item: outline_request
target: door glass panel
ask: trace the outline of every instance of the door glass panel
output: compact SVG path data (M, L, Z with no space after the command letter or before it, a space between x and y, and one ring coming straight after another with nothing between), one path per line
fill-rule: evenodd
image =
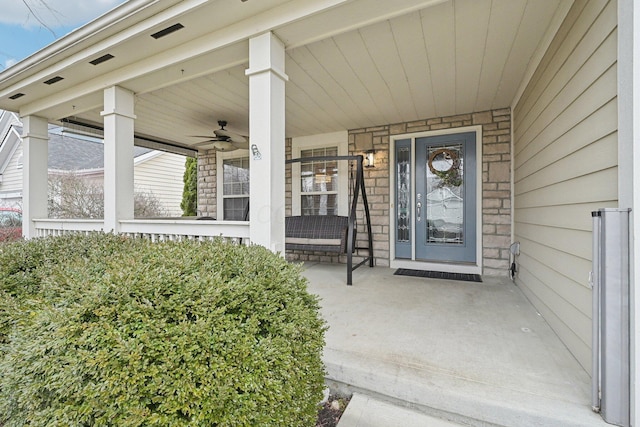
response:
M410 220L411 186L410 177L410 147L402 147L397 150L397 211L396 238L398 242L409 242L411 229Z
M461 245L465 243L464 228L465 195L463 182L464 178L464 151L461 143L427 147L426 170L426 218L427 222L426 231L426 243L438 243L452 245Z

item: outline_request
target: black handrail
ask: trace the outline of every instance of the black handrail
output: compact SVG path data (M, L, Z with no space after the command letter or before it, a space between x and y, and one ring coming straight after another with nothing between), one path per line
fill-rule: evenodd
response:
M374 259L372 233L371 228L370 213L365 188L363 165L363 155L343 155L341 156L316 156L285 160L287 164L304 162L325 161L357 161L356 176L354 194L348 218L347 243L347 285L352 285L352 272L359 267L368 261L370 267L374 267ZM357 207L358 195L361 191L365 213L368 239L368 256L354 267L352 259L355 244L354 239L355 220Z

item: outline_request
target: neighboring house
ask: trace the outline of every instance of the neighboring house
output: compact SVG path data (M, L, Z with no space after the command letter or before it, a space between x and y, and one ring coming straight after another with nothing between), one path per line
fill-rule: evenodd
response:
M284 215L348 213L349 169L343 162L319 161L285 167L285 158L369 153L375 149L375 166L365 171L377 265L506 276L509 270L510 243L520 241L516 282L587 371L591 373L592 291L589 281L592 258L592 211L601 208L631 208L631 245L623 251L631 260L629 307L631 311L632 396L638 396L640 380L640 255L640 122L640 4L633 0L396 0L304 0L217 1L135 0L127 2L0 74L0 107L22 114L32 159L25 172L30 187L25 212L27 237L49 229L42 221L41 160L46 154L46 125L70 120L105 129L105 180L113 210L105 213L104 228L120 232L179 233L247 238L274 251L285 251ZM217 223L150 224L132 221L132 178L117 179L132 168L120 150L130 148L139 136L167 149L199 151L199 214L219 218ZM438 196L465 210L459 243L428 241L422 204L437 176L450 182L449 189L464 186L459 199ZM249 136L250 151L217 151L199 135L212 135L218 120L228 120L228 130ZM289 258L340 261L325 254L294 252ZM244 225L234 220L250 198L250 222ZM638 398L631 402L632 424L640 423ZM450 166L437 165L438 150L447 150ZM440 177L461 172L460 185L455 176Z
M22 193L22 172L21 168L22 158L22 150L20 146L20 135L16 128L21 125L18 115L14 113L6 111L0 111L0 205L7 207L15 207L21 205Z
M185 156L177 154L164 152L141 147L134 147L134 184L137 191L151 193L160 203L167 216L182 216L180 205L182 197ZM88 136L64 132L58 127L49 127L48 176L72 173L93 184L103 186L104 166L103 142L95 136ZM0 206L22 206L23 172L22 126L15 113L0 112L0 131L3 138L0 142Z

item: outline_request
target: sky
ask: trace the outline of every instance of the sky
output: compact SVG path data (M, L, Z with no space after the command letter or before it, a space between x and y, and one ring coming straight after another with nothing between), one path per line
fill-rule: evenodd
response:
M75 29L89 22L118 5L125 2L125 0L0 0L0 72L34 53Z

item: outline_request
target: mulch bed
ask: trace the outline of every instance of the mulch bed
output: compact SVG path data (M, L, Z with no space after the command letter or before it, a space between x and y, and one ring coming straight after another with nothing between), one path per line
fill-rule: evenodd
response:
M341 417L349 402L351 397L338 397L334 395L330 395L328 400L319 411L318 416L318 420L315 427L336 427ZM0 421L0 427L4 426Z
M328 401L323 405L318 414L318 420L315 427L336 427L340 419L350 400L350 397L339 397L334 395L330 395Z

